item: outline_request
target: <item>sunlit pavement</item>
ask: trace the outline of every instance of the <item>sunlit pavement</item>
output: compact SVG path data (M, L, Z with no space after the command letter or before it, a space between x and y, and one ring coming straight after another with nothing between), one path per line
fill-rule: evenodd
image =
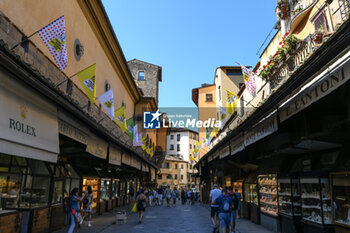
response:
M138 224L138 213L133 213L128 216L127 224L119 225L113 224L115 217L115 213L107 213L101 216L95 217L92 222L93 227L88 228L86 222L84 222L81 228L77 229L73 232L95 233L96 232L110 233L114 232L123 233L150 233L148 232L157 233L176 233L180 232L193 233L206 232L210 233L213 231L210 219L210 207L196 203L195 205L178 205L174 207L159 206L147 207L142 224ZM272 233L259 225L257 225L247 220L239 219L238 218L236 232L241 233ZM67 228L56 233L66 232Z

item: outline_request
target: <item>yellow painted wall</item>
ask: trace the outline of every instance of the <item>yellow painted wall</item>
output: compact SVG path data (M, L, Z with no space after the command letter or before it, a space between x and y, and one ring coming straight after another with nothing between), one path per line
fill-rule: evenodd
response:
M216 120L216 89L215 85L211 85L213 86L203 87L198 89L198 108L199 120L205 121L206 120L210 118L215 118ZM206 136L206 132L205 128L200 128L199 131L199 139L201 143L201 138L205 138ZM213 97L213 102L206 102L206 94L208 94L211 93ZM200 151L200 157L201 157L207 152L208 148L206 147Z
M217 78L215 83L216 87L216 92L217 98L216 103L217 107L220 106L226 107L227 97L227 93L226 89L235 94L239 93L239 83L244 83L243 76L227 76L226 73L227 68L218 68L216 72ZM219 86L221 87L221 92L220 94L218 90Z
M279 30L276 35L270 43L269 45L261 56L261 66L266 65L268 61L270 56L273 56L276 52L278 47L280 47L279 43L283 40L282 39L283 35L282 36L281 30Z
M27 35L29 35L61 16L65 15L67 49L68 57L68 67L63 71L68 77L94 63L97 63L97 89L96 94L98 96L104 93L105 80L108 80L114 92L115 109L120 107L123 100L126 105L126 117L129 118L134 114L134 102L127 90L127 88L122 82L115 69L112 65L98 39L95 35L80 7L76 0L0 0L0 10L21 30ZM52 55L41 40L38 34L30 38L36 46L49 58L53 61ZM74 42L77 37L84 47L84 54L79 62L75 60L73 48ZM82 89L82 87L76 76L71 80Z

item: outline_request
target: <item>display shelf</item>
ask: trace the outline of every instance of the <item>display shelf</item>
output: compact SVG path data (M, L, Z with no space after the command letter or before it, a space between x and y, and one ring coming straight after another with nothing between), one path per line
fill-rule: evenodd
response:
M260 211L261 211L265 213L273 215L277 215L278 210L277 187L277 176L274 174L271 174L267 175L259 175L258 178L259 189L259 193Z
M301 185L301 189L302 195L301 194L302 202L302 219L315 223L322 224L330 224L331 214L331 208L329 196L329 192L330 190L327 178L300 178Z
M331 201L333 209L333 223L346 228L350 228L350 172L342 172L338 173L331 173L331 192L332 194Z

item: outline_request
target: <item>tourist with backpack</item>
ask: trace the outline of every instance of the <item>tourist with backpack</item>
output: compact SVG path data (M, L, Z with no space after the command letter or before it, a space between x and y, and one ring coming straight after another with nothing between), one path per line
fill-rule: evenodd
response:
M147 202L147 198L145 194L144 193L144 189L141 189L140 192L140 194L136 197L137 209L139 213L139 221L140 225L142 223L142 219L145 211L146 210Z
M83 199L85 197L85 193L83 197L79 197L78 194L79 189L77 188L73 188L70 194L70 200L71 218L71 223L68 233L72 233L74 230L75 226L75 222L79 223L79 225L81 225L83 221L83 218L81 217L80 210L80 203Z
M231 216L230 221L231 231L232 233L235 232L235 223L237 212L239 205L240 200L237 194L233 192L233 191L232 187L229 187L228 194L232 200L233 204L233 207L231 211Z
M224 233L228 233L229 228L230 226L231 210L233 207L233 203L231 197L227 195L227 191L225 187L222 191L222 193L219 197L215 199L214 204L216 204L219 206L218 209L219 214L220 224L222 228L222 232Z
M91 227L92 210L93 196L92 190L91 186L88 186L86 192L85 191L85 196L83 200L83 208L84 216L83 218L84 220L87 215L88 219L88 227Z

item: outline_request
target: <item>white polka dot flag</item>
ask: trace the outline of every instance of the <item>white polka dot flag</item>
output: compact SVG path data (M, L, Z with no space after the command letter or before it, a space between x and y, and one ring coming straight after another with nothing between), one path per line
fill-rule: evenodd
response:
M65 23L64 16L62 16L52 22L41 29L38 32L41 38L51 53L57 65L62 72L67 66L68 64L66 42Z
M255 96L256 92L256 85L255 80L254 73L251 71L246 67L240 64L242 71L244 79L245 85L249 93L253 96Z

